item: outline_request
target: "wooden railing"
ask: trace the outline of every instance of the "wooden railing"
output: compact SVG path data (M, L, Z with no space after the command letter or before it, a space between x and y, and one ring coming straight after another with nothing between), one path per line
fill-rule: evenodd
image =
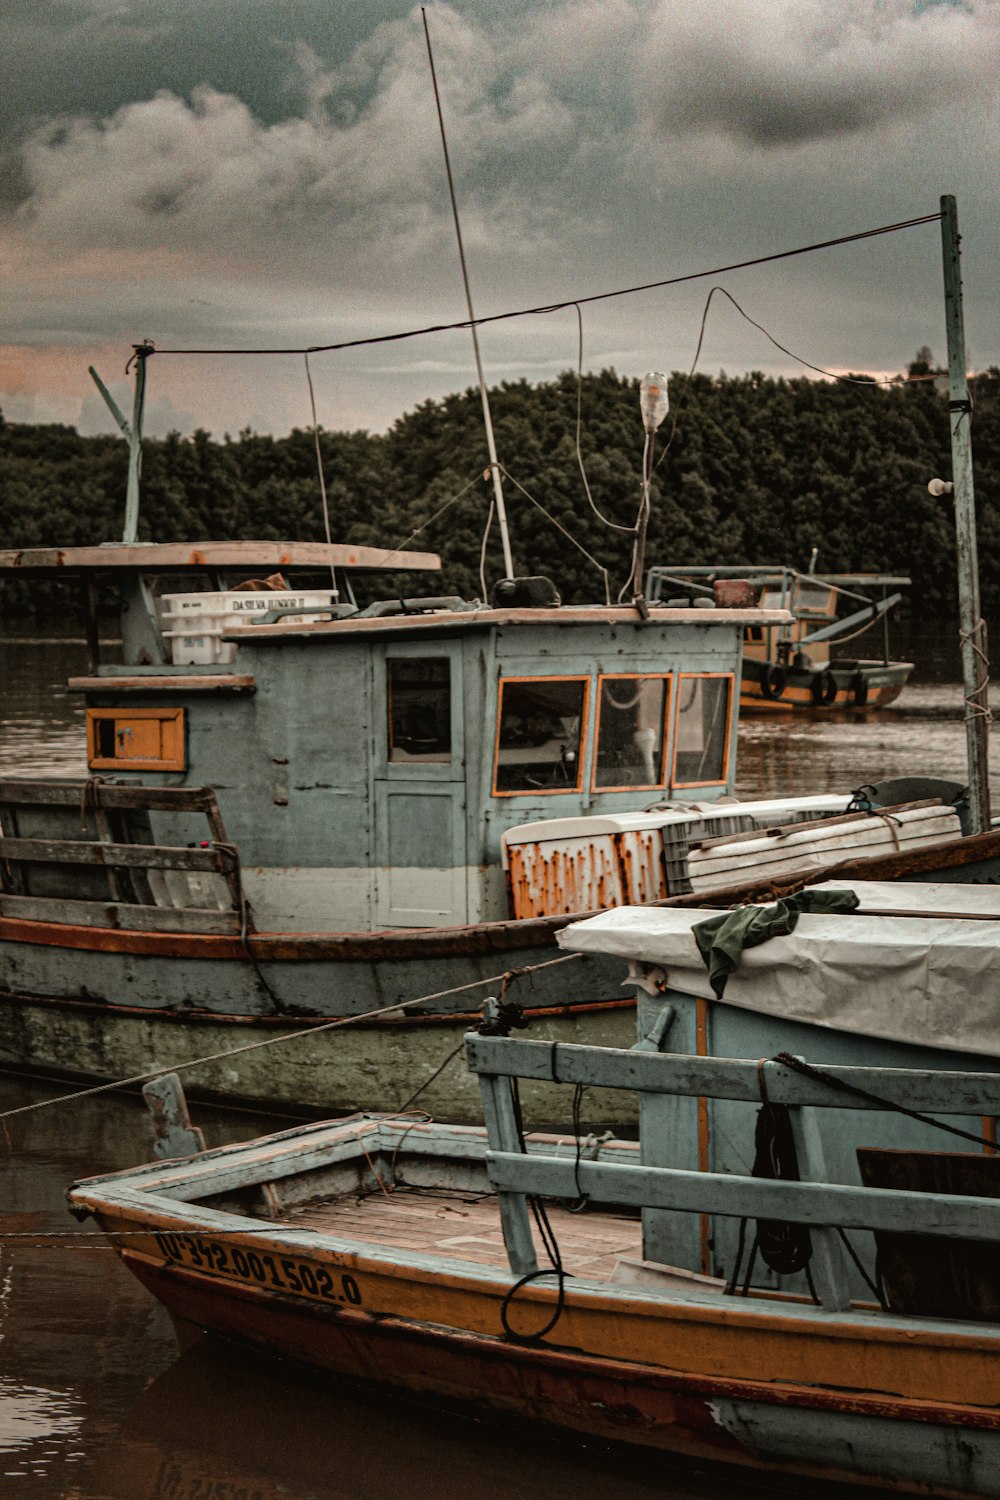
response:
M86 781L0 780L0 915L23 920L163 932L232 933L241 929L243 902L238 851L230 842L212 789L114 784L96 778ZM182 844L154 842L150 813L201 815L207 837Z
M849 1277L839 1230L856 1229L982 1242L1000 1242L1000 1198L835 1184L828 1180L817 1111L826 1108L875 1111L897 1106L926 1115L965 1115L978 1119L1000 1115L1000 1074L825 1066L806 1076L776 1061L758 1062L477 1036L466 1037L467 1062L479 1076L490 1148L486 1166L497 1193L511 1269L519 1276L538 1270L527 1199L532 1196L577 1200L582 1192L595 1200L645 1209L717 1214L741 1219L782 1220L811 1227L813 1251L810 1273L824 1311L842 1311L850 1306ZM583 1159L578 1162L523 1150L510 1081L514 1078L633 1090L643 1094L761 1102L762 1086L769 1102L788 1106L801 1180L793 1181ZM863 1093L845 1092L836 1082ZM972 1143L957 1148L973 1152Z

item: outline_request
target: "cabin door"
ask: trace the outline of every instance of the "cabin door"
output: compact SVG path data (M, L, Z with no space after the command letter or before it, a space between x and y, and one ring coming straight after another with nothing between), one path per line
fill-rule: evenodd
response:
M375 702L382 705L375 747L375 772L377 924L388 928L462 925L467 919L465 808L466 804L460 649L456 645L427 642L384 646L376 662Z

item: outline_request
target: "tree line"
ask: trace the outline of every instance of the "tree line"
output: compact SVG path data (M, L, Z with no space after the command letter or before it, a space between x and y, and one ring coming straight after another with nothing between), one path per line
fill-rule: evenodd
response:
M884 385L861 376L834 382L749 375L674 375L670 382L671 411L655 439L647 562L661 565L787 563L804 569L815 546L819 571L881 571L911 575L913 608L941 618L957 614L953 517L951 503L928 495L927 481L950 473L949 411L943 381L925 378ZM630 574L632 535L634 523L641 494L643 436L636 383L609 370L578 380L572 371L544 384L502 383L490 391L517 572L550 576L567 602L603 601L607 569L613 599ZM422 403L383 434L320 431L320 444L333 540L380 546L405 545L441 553L444 570L433 591L479 597L481 552L492 493L478 391L471 390ZM142 540L271 539L322 540L324 525L313 433L302 429L279 438L251 432L219 441L201 430L143 442L140 533ZM71 426L5 423L0 416L0 547L76 546L113 540L122 534L128 446L112 436L81 437ZM1000 575L993 565L1000 541L1000 370L973 379L973 440L984 614L1000 607ZM482 564L488 585L503 573L495 519ZM0 589L0 611L27 605L23 584ZM909 368L909 376L934 376L926 349ZM408 584L393 574L390 593Z

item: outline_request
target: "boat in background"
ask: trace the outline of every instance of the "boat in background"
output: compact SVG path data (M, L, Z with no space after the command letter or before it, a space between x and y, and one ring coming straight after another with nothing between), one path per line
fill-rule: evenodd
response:
M657 601L688 590L698 597L702 589L716 579L743 580L751 586L759 606L789 611L792 619L776 626L748 625L745 632L741 709L786 710L883 707L898 698L913 669L913 663L890 660L887 618L912 580L907 577L877 574L805 574L785 565L746 566L651 568L648 577L648 596ZM875 659L854 658L830 653L880 621L883 629L882 656ZM846 604L851 612L840 613Z
M82 1181L68 1193L76 1216L93 1215L128 1269L168 1308L183 1346L207 1332L317 1367L357 1384L582 1435L813 1482L827 1480L961 1500L1000 1495L1000 1158L991 1152L941 1152L938 1122L917 1123L902 1110L947 1117L980 1137L982 1118L1000 1114L1000 1073L802 1065L794 1059L734 1060L658 1050L672 1023L672 1000L657 995L654 1033L627 1050L471 1034L465 1050L481 1086L486 1129L449 1127L420 1118L355 1117ZM739 1141L757 1138L757 1162L727 1172L673 1159L697 1146L692 1122L720 1103L739 1116ZM643 1139L636 1144L594 1135L569 1096L583 1089L637 1092ZM560 1136L525 1133L522 1088L543 1078L561 1086L565 1129ZM703 1274L697 1261L706 1223L741 1225L725 1275ZM827 1166L827 1143L845 1136L862 1141L845 1176ZM694 1253L679 1255L681 1222Z

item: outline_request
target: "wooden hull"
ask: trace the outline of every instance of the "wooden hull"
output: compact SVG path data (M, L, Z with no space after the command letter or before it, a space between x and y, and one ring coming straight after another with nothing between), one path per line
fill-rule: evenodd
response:
M323 1113L357 1108L397 1110L454 1049L486 996L500 994L504 972L514 973L507 996L525 1007L535 1035L624 1047L635 1041L635 1005L622 997L625 962L600 956L544 967L559 955L553 936L568 920L562 915L464 928L357 934L264 933L245 940L229 935L130 931L0 917L0 1063L62 1076L109 1082L213 1058L184 1076L192 1095ZM1000 832L992 832L906 855L852 862L811 877L996 881ZM478 1089L457 1060L420 1097L419 1104L442 1119L462 1121L480 1118ZM802 886L803 880L785 877L713 892L711 902L768 901ZM398 1011L378 1021L354 1022L306 1041L309 1028L426 995L436 996L411 1015ZM601 1100L603 1124L633 1129L637 1113L632 1099ZM217 1055L284 1034L304 1039L227 1058ZM701 906L705 896L671 897L667 905Z
M313 1256L315 1269L350 1276L363 1305L327 1307L310 1300L169 1265L143 1248L124 1252L129 1267L179 1320L372 1386L539 1423L587 1436L813 1479L847 1481L907 1493L965 1497L1000 1494L1000 1361L995 1335L928 1330L923 1337L878 1327L860 1315L827 1321L820 1333L800 1319L733 1305L694 1309L646 1300L630 1306L590 1288L568 1289L563 1315L546 1344L518 1345L500 1337L499 1306L503 1285L461 1273L446 1277L366 1258L364 1251ZM554 1289L535 1286L522 1294L532 1316L543 1322L553 1305Z
M112 1081L181 1068L191 1097L320 1115L363 1109L389 1112L400 1109L419 1090L413 1106L443 1120L468 1121L482 1118L478 1082L468 1073L460 1051L463 1036L479 1022L478 1011L339 1026L309 1037L317 1022L261 1017L151 1012L145 1009L0 994L0 1060L31 1071L76 1079ZM603 1003L534 1007L529 1013L533 1037L619 1047L632 1045L635 1035L635 1006L633 1000L619 998ZM602 1127L634 1130L638 1117L634 1096L603 1091L598 1102ZM555 1089L540 1085L528 1088L526 1100L541 1121L555 1108Z
M823 673L791 667L780 668L780 677L774 676L775 669L768 663L744 658L740 700L741 710L766 710L776 712L841 710L885 707L899 697L913 669L912 663L894 662L886 664L874 661L835 662Z

